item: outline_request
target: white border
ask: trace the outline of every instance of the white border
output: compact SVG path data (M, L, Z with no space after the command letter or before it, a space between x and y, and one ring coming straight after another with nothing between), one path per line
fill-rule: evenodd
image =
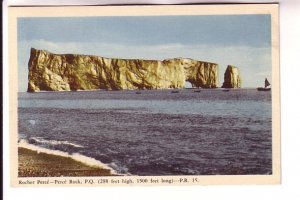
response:
M197 184L204 185L220 185L275 184L280 184L280 125L279 78L279 61L278 8L278 4L263 4L259 5L255 4L239 5L234 5L209 5L193 6L189 5L175 6L128 6L124 7L120 6L91 6L87 7L81 6L69 7L65 6L61 7L10 7L9 12L9 72L10 80L9 78L10 111L10 144L11 164L10 168L11 172L11 182L13 186L25 187L42 186L37 184L38 180L49 181L48 186L58 186L55 182L56 180L69 182L74 179L70 177L29 178L36 184L19 184L22 180L26 182L28 179L21 179L17 177L18 165L17 148L17 101L17 83L18 77L17 70L17 40L17 17L48 16L121 16L144 16L149 15L153 16L174 15L178 16L183 15L215 15L264 14L268 13L271 14L272 30L272 86L272 154L272 175L236 175L232 176L228 175L208 176L210 175L192 176L166 176L162 177L173 181L171 185L193 185ZM143 182L138 180L142 178L138 176L129 176L134 185L148 186L159 185L170 185L167 183L162 183L160 176L143 177ZM86 178L82 177L82 184L88 187L97 185L102 186L117 186L112 180L118 181L120 185L124 185L124 181L122 177L106 177L107 183L99 183L99 177L90 178L95 184L86 184L90 182ZM152 183L151 178L155 178L159 182ZM64 184L64 186L74 186L74 184Z
M253 1L245 0L215 0L211 1L207 0L84 0L49 0L45 1L37 0L8 0L8 5L13 6L26 5L24 6L39 5L108 5L129 4L187 4L208 3L275 3L279 1L269 0L251 0Z

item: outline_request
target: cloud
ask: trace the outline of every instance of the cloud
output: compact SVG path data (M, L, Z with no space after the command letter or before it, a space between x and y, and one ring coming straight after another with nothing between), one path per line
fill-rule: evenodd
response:
M266 75L270 75L271 73L271 71L260 71L260 72L253 74L256 76L261 76L265 77Z
M161 60L166 58L183 57L212 62L219 64L219 85L223 84L223 74L228 64L239 66L242 77L244 87L256 87L257 85L261 85L261 77L266 77L271 81L271 52L270 48L260 47L235 46L199 45L187 45L179 43L164 44L158 45L125 45L113 43L89 42L53 42L45 40L32 40L30 41L20 41L18 44L18 61L19 83L19 91L26 91L27 87L27 78L28 74L27 65L29 59L31 47L47 50L53 53L62 54L68 53L75 54L96 55L105 57L124 58L155 59Z

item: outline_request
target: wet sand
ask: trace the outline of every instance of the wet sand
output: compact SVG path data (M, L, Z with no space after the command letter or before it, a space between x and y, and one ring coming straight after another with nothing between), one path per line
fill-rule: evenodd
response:
M86 176L112 176L110 169L105 169L95 166L90 166L75 160L71 158L43 153L39 153L36 151L20 147L18 149L18 163L19 161L18 169L18 173L19 177L56 177L67 176L71 177Z

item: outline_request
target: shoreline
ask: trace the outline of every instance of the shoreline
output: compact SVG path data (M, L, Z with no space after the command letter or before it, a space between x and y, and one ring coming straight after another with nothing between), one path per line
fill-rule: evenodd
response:
M256 87L252 87L234 88L224 88L220 87L212 88L203 88L190 87L186 88L175 88L157 89L129 89L115 90L101 89L83 90L73 90L55 91L46 91L46 90L30 92L26 91L21 91L17 93L59 93L80 92L101 92L106 91L110 92L123 91L162 91L183 90L191 90L196 89L205 91L206 90L221 90L225 89L234 90L255 90L258 88Z
M39 151L24 147L18 147L18 177L59 177L63 176L70 177L98 176L120 176L117 174L113 174L112 170L104 168L100 166L95 166L97 165L92 166L82 162L76 160L71 157L62 156Z

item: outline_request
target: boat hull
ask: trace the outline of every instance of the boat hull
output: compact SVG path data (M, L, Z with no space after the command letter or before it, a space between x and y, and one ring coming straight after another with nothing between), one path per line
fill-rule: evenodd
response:
M266 88L260 87L256 89L259 91L270 91L272 89L270 88Z

